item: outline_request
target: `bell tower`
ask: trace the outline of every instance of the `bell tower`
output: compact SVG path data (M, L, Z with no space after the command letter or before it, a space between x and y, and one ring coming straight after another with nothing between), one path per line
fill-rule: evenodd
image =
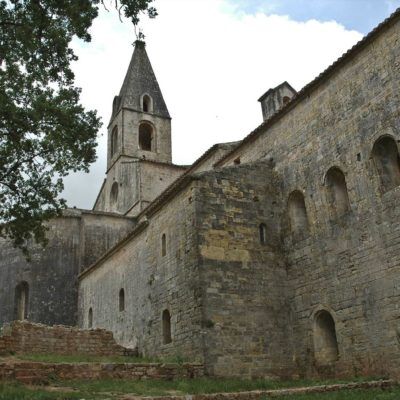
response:
M115 96L112 105L112 112L108 127L107 165L106 178L94 206L94 210L120 213L135 216L183 172L186 168L172 164L171 143L171 118L146 51L146 44L138 39L134 44L134 51L119 94Z
M125 156L164 162L171 162L171 119L159 86L146 51L145 42L137 40L134 45L134 51L122 86L119 95L114 97L111 117L108 127L108 169L121 155Z

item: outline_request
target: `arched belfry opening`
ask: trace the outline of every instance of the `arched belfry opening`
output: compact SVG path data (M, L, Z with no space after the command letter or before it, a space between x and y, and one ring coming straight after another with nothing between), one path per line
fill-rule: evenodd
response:
M308 220L306 207L304 197L300 191L296 190L289 195L288 205L288 209L290 224L291 231L294 233L298 233L308 231Z
M167 344L172 342L171 327L171 317L170 313L168 309L165 309L162 314L162 318L163 338L163 344Z
M27 319L28 315L29 297L29 286L27 282L23 281L16 286L15 291L15 319L18 320L23 320Z
M153 111L153 103L152 99L149 95L145 94L142 98L142 108L143 112L150 113Z
M325 310L317 312L314 319L314 353L317 363L324 365L330 364L334 362L338 359L339 354L336 331L335 323L333 318L329 312Z
M326 182L328 198L328 201L332 211L336 216L340 216L344 214L350 210L350 205L346 181L344 173L340 169L336 167L331 167L328 171L326 175Z
M154 131L153 126L148 123L144 122L140 124L139 129L139 148L142 150L149 151L153 151L154 143L153 137L154 135Z
M112 131L111 138L111 158L117 152L118 148L118 128L119 127L115 126Z
M373 159L380 178L383 193L384 192L388 191L400 185L400 159L397 145L394 139L390 137L382 137L376 141L373 147L372 154Z

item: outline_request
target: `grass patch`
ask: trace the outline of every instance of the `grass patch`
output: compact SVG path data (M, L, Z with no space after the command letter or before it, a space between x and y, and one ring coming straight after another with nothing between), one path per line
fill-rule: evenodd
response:
M350 381L326 380L320 381L302 380L282 381L260 380L217 379L205 378L198 378L196 379L179 379L171 381L159 380L143 380L139 381L125 380L78 381L74 381L60 382L59 385L66 386L82 391L92 393L110 392L115 393L128 393L137 395L150 396L197 394L208 394L222 392L238 392L256 390L266 390L295 387L322 385L336 383L345 383ZM356 380L352 379L351 382L370 380L365 378Z
M42 389L34 388L30 388L17 383L0 383L0 400L57 400L61 399L65 400L82 399L82 393L76 393L65 391L50 392L46 390ZM88 399L101 398L99 397L93 397L92 395L86 396L84 400Z
M15 383L6 383L0 384L0 400L23 400L27 399L36 400L66 400L83 399L87 400L96 399L102 400L109 399L115 400L127 393L140 396L180 395L222 392L236 392L259 389L264 390L335 383L339 381L309 381L303 380L286 382L261 380L249 381L229 379L218 379L202 378L191 380L161 381L127 381L121 380L81 381L55 382L51 388L39 387L34 388ZM284 400L396 400L400 398L400 386L389 389L370 389L366 390L358 389L327 393L284 396L278 398ZM263 400L270 399L265 396Z

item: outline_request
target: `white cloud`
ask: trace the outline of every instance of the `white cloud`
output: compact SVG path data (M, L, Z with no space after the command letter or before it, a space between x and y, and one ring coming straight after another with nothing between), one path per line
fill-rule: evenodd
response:
M175 163L188 164L192 162L214 143L241 139L262 122L261 110L257 99L268 89L286 80L299 90L360 39L363 35L354 31L349 31L335 22L319 22L315 20L304 22L291 21L288 17L262 14L250 15L234 12L226 0L164 0L155 3L160 15L154 20L142 23L147 39L147 50L173 120L173 158ZM106 126L109 120L113 96L119 92L132 52L132 42L136 39L130 22L120 23L115 12L102 12L92 28L93 41L90 45L74 44L80 59L75 66L77 84L83 88L82 101L87 108L98 109L104 123L99 141L98 155L99 159L93 166L89 175L77 174L66 179L65 195L69 204L84 208L91 208L104 178L106 151Z

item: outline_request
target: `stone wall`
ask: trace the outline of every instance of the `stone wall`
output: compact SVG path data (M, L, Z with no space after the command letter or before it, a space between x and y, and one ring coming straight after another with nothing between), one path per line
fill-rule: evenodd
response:
M185 171L185 167L169 164L136 159L129 157L120 157L107 173L107 177L101 189L93 210L100 211L114 212L122 214L128 213L129 216L135 216L153 200ZM118 195L116 200L113 199L111 194L113 185L117 184L118 190Z
M400 265L400 250L399 209L400 186L387 191L383 190L377 167L372 157L372 148L378 139L385 136L400 142L400 70L399 66L400 48L400 24L398 15L382 34L357 52L299 101L288 107L288 112L271 125L266 124L254 140L249 140L225 161L224 165L232 164L235 158L240 157L242 163L250 163L260 159L268 159L275 164L275 172L283 179L281 208L287 212L282 219L282 253L286 255L289 287L288 296L293 327L294 359L300 374L334 374L339 375L385 373L399 371ZM322 365L316 360L315 347L320 338L316 324L321 311L328 311L335 323L338 358ZM341 216L335 214L329 194L330 184L326 174L331 167L336 167L343 171L347 187L349 207ZM295 189L304 196L308 225L298 234L291 229L288 200Z
M195 226L194 194L195 188L192 184L176 193L166 206L150 215L144 216L131 236L101 260L89 271L80 276L79 295L79 325L85 328L89 326L89 309L93 314L93 326L107 329L113 332L117 342L127 347L138 347L140 353L147 356L180 355L191 360L202 360L202 343L200 334L201 324L201 308L199 303L197 259L198 250ZM166 309L170 314L170 320L172 343L165 342L163 332L163 313ZM124 308L120 307L120 291L124 290ZM165 234L165 252L161 241Z
M116 343L111 332L102 329L88 330L84 330L60 325L51 327L40 324L34 324L24 321L17 321L3 326L2 333L0 337L0 355L19 354L46 354L73 355L77 354L84 355L107 356L121 356L129 353L129 351Z
M0 291L0 325L18 318L17 313L17 294L16 289L19 284L25 282L29 288L26 318L34 322L38 322L50 325L55 324L75 325L77 321L77 277L80 271L89 265L117 241L126 235L135 223L130 219L111 214L101 213L72 209L65 211L63 216L50 221L48 234L49 242L45 248L35 245L30 246L32 261L28 263L20 250L13 248L11 244L4 240L0 241L1 250L0 269L1 278Z
M289 305L287 301L287 278L284 260L280 252L280 228L281 208L280 189L282 184L268 162L258 162L254 164L226 168L215 173L205 173L199 183L199 194L196 198L196 205L198 224L198 243L200 251L199 263L203 311L204 318L207 323L204 327L205 366L210 374L221 376L256 377L263 376L287 376L292 374ZM259 237L261 227L263 238Z
M398 13L380 34L346 58L322 80L295 99L280 116L262 125L255 134L226 159L217 164L221 169L200 175L166 203L161 202L157 214L141 217L148 226L123 245L81 281L81 290L83 325L92 300L94 309L107 311L98 315L98 324L123 335L132 333L143 350L156 355L185 350L189 355L204 359L208 373L239 376L327 375L334 376L397 374L400 369L399 349L400 335L400 273L399 184L385 191L372 155L373 146L382 136L390 139L399 152L400 130L399 108L400 104L400 18ZM129 282L133 289L126 316L116 313L118 293L124 282ZM172 310L173 343L162 345L162 311L166 306ZM166 230L172 250L165 259L160 256L160 237ZM260 243L260 226L263 222L265 245Z
M203 376L203 366L200 364L181 364L183 365L151 363L147 364L91 363L50 363L7 361L9 362L0 362L0 380L15 380L27 384L48 384L55 380L91 380L114 379L139 380L146 379L168 380L177 379L188 379L197 378Z

